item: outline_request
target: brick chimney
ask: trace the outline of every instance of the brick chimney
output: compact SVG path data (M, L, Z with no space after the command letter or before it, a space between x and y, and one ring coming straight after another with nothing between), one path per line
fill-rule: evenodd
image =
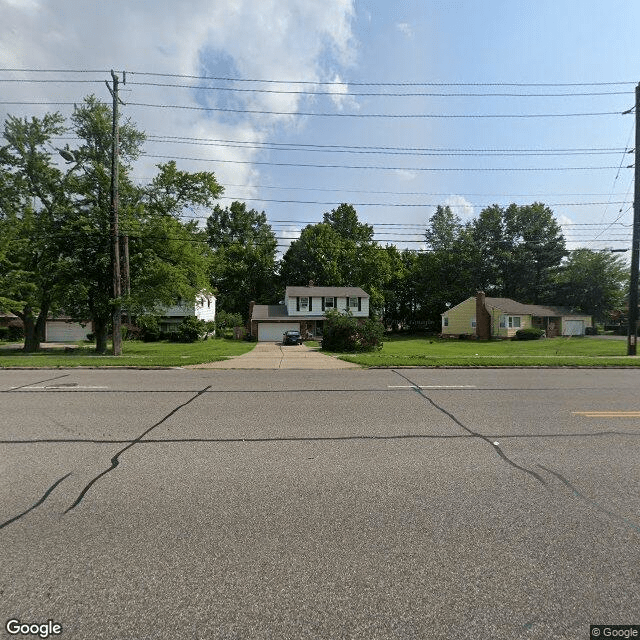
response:
M484 291L478 291L476 294L476 327L475 331L478 339L484 339L489 340L491 337L491 317L486 308L486 299Z

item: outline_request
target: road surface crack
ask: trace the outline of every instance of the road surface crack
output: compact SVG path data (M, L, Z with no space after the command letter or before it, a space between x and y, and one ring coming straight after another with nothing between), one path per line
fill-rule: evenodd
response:
M137 444L149 433L154 429L163 423L181 409L195 400L207 391L211 386L209 385L185 402L176 407L159 421L147 429L135 439L129 442L129 444L116 453L111 459L111 465L106 469L91 480L83 489L74 502L65 512L65 514L76 508L81 503L85 496L94 484L103 477L115 469L119 464L119 459L122 454Z

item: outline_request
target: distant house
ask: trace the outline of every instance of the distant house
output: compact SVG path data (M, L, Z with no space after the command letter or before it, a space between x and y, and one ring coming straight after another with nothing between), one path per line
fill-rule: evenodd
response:
M160 330L164 333L177 331L178 326L187 316L194 316L201 320L208 321L214 321L216 313L216 298L213 294L206 292L202 292L198 294L193 302L185 302L180 299L176 305L168 307L160 307L157 313Z
M553 306L524 304L508 298L500 298L486 297L483 292L479 292L475 297L471 297L442 314L442 336L465 335L474 335L481 338L498 337L506 338L514 336L517 330L532 327L545 330L547 337L584 335L587 327L593 326L592 317L584 314L576 314L567 308Z
M54 343L61 342L74 342L85 340L87 335L93 331L91 322L89 321L80 323L67 316L61 315L57 315L48 317L45 326L44 334L41 341ZM0 315L0 326L8 326L23 327L23 322L19 317L9 313Z
M285 298L282 304L274 305L256 305L252 302L250 306L250 334L260 341L281 341L283 332L290 330L300 331L304 337L321 337L327 309L337 309L343 311L349 309L354 317L365 319L369 317L369 295L359 287L320 287L312 286L302 287L286 287Z

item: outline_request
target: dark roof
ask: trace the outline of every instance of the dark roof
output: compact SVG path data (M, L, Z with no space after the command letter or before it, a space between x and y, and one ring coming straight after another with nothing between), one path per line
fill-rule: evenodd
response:
M370 296L365 291L358 287L316 287L290 286L286 288L286 296L289 297L303 296L320 297L333 296L342 297L344 296L369 298Z
M575 315L588 315L586 314L577 314L567 307L562 307L543 305L538 305L524 304L508 298L501 298L485 297L485 306L492 307L508 313L527 315L531 315L539 317L555 317Z
M289 319L286 305L254 305L251 320L280 320Z
M552 306L546 305L534 305L521 303L509 298L505 298L485 297L485 306L488 308L493 308L508 314L523 315L530 315L538 317L548 317L589 316L589 314L576 312L567 307ZM473 296L451 308L440 315L444 316L454 309L470 300L476 300Z

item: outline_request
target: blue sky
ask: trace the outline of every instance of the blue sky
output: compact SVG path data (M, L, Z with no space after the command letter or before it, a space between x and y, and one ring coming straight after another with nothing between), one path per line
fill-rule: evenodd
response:
M229 197L297 201L378 203L357 208L361 219L376 225L377 238L388 238L393 224L397 233L420 232L427 222L437 203L451 204L464 221L478 214L484 204L540 201L551 204L572 246L626 248L630 229L609 223L631 223L633 156L622 151L634 147L634 115L619 115L634 104L634 86L640 79L640 48L637 44L640 3L624 0L608 3L590 0L394 2L375 0L186 0L178 4L145 0L113 5L83 0L0 0L0 67L7 69L127 69L128 84L123 92L124 112L150 135L197 138L210 144L148 141L148 154L206 159L177 161L183 169L214 170ZM52 83L1 83L3 100L78 102L91 91L108 101L104 74L58 74L48 78L96 80L94 84ZM250 201L250 205L265 211L280 236L295 236L304 224L318 221L334 205ZM320 145L458 150L458 155L384 155L319 151ZM544 151L586 148L616 150L597 154L526 156L459 155L460 150L518 149ZM614 112L605 116L524 118L367 118L365 114L434 115L560 114ZM539 96L362 96L364 92L393 93L609 93L605 95ZM211 140L317 145L315 151L223 147ZM141 72L287 81L291 84L230 82L145 75ZM133 103L287 112L295 115L270 115L137 106ZM587 86L481 86L488 83L598 83L625 82L630 84ZM308 90L312 95L200 89L196 85L235 89ZM40 114L47 106L0 105L4 113ZM147 157L135 167L138 180L151 176L156 159ZM45 77L41 75L0 71L0 80ZM430 86L366 86L357 83L435 83ZM132 83L149 81L188 87L160 87ZM340 164L343 168L304 167L300 164ZM349 169L343 165L404 168L394 169ZM301 112L333 114L325 116L301 116Z

